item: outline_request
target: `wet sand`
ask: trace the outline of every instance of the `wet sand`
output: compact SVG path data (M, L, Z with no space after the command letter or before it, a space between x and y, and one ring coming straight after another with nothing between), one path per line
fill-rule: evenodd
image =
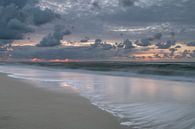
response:
M51 92L41 88L34 87L32 84L18 80L7 77L5 74L0 74L0 129L121 129L120 123L118 119L114 117L110 114L106 112L101 110L95 106L91 104L88 100L70 92L63 93Z

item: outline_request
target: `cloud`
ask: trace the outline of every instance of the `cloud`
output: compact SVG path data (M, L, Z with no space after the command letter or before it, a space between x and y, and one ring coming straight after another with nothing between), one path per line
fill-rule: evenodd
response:
M192 56L190 57L195 57L195 50L193 50L190 55Z
M94 43L94 44L91 45L91 48L94 49L98 49L99 48L105 50L110 50L114 47L110 44L106 44L108 43L104 42L100 39L96 39Z
M183 58L187 58L191 57L190 53L191 55L190 50L184 50L181 54L182 59Z
M13 41L11 40L12 41L8 40L0 40L0 46L3 46L8 44Z
M64 28L65 27L61 26L57 25L59 26L55 26L55 29L53 34L50 34L43 38L41 42L36 46L41 47L49 47L56 46L61 44L61 40L62 40L64 35L69 35L72 33L68 30L64 30Z
M150 39L148 38L144 38L146 39L141 39L141 41L136 41L135 44L139 46L150 46L151 44Z
M92 48L96 48L101 46L103 43L101 39L96 39L94 43L94 44L91 45Z
M0 22L0 39L9 40L18 39L22 39L23 35L26 33L34 31L29 27L29 26L15 18L12 19L10 19L7 23L3 22L5 23Z
M38 7L36 7L36 3L37 5L39 1L37 0L1 0L0 3L0 17L1 15L0 22L0 39L7 40L9 40L22 39L26 33L33 32L33 28L38 25L41 25L50 22L57 17L55 14L55 13L48 9L44 10L42 10Z
M120 3L125 7L130 7L134 5L135 0L119 0L119 4Z
M30 27L23 23L19 20L15 18L13 19L12 19L8 22L7 27L8 29L20 31L25 33L26 32L31 32L32 30Z
M169 40L165 42L161 42L155 45L158 46L158 49L168 49L172 46L176 44L176 41L174 40Z
M172 53L170 53L170 57L172 57L176 54L174 53L178 50L175 48L171 48L168 50Z
M54 13L50 10L49 9L41 10L40 8L36 7L37 8L33 8L31 11L33 18L33 23L36 25L40 25L50 22L57 17L59 17L61 16Z
M190 42L185 44L187 44L187 46L195 46L195 42Z
M109 30L115 27L118 28L133 28L132 31L124 32L124 37L119 37L125 39L128 38L132 38L132 40L141 39L135 43L142 48L151 48L149 46L160 40L163 33L163 40L170 39L170 36L176 38L175 33L170 33L171 31L178 33L177 29L175 30L176 26L171 25L176 25L180 26L182 24L174 24L177 23L182 23L184 29L186 24L189 22L195 23L195 18L194 7L195 3L194 0L129 0L0 0L0 39L11 41L17 39L21 39L28 33L35 31L41 34L46 34L45 32L49 33L53 27L54 19L60 18L61 22L57 24L63 24L70 28L70 26L74 26L73 30L76 36L86 35L94 39L95 38L99 37L103 39L110 38L120 39L116 36L116 32L110 32ZM100 53L104 50L110 50L104 53L110 54L109 51L119 50L124 51L130 51L134 47L131 41L127 40L115 46L102 42L102 40L96 40L95 44L90 47L91 53L87 52L88 56L94 52L92 51L100 51ZM39 45L43 47L60 45L64 34L70 34L70 30L65 32L61 27L52 33L43 38ZM168 49L174 45L174 41L160 42L156 45L158 49ZM78 56L82 56L82 53L86 56L86 54L83 50L81 54L78 48ZM52 22L52 25L48 24L47 26L40 26ZM48 30L40 30L44 27ZM82 40L84 42L88 40L87 38ZM187 45L194 46L192 43ZM152 37L147 38L149 34ZM162 23L162 27L158 27L159 24L161 26ZM187 27L185 31L189 31ZM113 49L117 47L121 49ZM55 12L59 13L59 15L55 13ZM139 30L138 28L144 28ZM81 37L75 38L80 39ZM106 56L102 54L101 56ZM138 47L139 51L140 47Z
M125 40L123 44L124 44L124 48L127 49L129 49L134 48L133 43L131 41L130 42L128 38L127 40Z
M152 37L155 39L160 40L162 37L162 33L157 33Z
M94 44L91 45L91 48L103 48L103 50L109 50L114 49L118 47L119 48L123 48L125 50L129 49L134 48L133 44L130 40L129 42L129 39L128 39L123 42L119 44L112 45L102 41L101 39L96 39L94 43Z
M81 47L54 47L54 49L53 49L46 47L41 48L39 47L25 46L23 47L16 47L12 52L11 50L9 54L11 54L13 58L17 58L30 59L34 58L51 59L69 59L88 60L110 60L118 58L118 59L123 58L128 58L129 53L132 52L133 52L133 50L131 51L124 49L119 50L119 51L115 49L111 49L107 50L108 49L103 49L103 46L94 48L89 46Z
M178 49L183 48L179 45L178 45L174 48Z
M101 7L98 1L94 1L92 4L94 8L99 9L101 9Z
M104 43L102 46L104 50L109 50L113 48L114 47L110 44Z
M6 6L12 5L12 4L18 7L18 8L22 8L26 6L27 4L32 5L36 4L38 1L39 0L1 0L0 3L0 5L5 7Z
M89 33L90 37L98 37L103 38L107 36L104 35L107 31L123 27L126 28L142 27L148 29L145 27L150 26L148 30L151 35L158 32L162 32L165 38L167 33L167 28L159 28L155 25L168 24L172 24L169 26L175 25L172 29L170 26L169 34L171 31L175 31L176 25L180 27L180 24L174 24L177 23L181 23L181 22L185 23L191 21L194 17L194 13L190 13L195 11L192 6L195 3L191 0L187 0L185 3L183 0L123 0L41 0L40 5L43 9L48 8L53 10L61 14L61 18L65 19L65 23L70 25L74 25L76 29L75 30L78 35L82 33ZM140 32L138 36L144 34ZM144 37L139 36L139 39ZM125 38L130 38L129 36ZM101 35L102 37L98 36ZM130 32L133 33L133 31ZM166 33L163 32L166 31Z
M128 0L119 0L120 5L123 5L124 8L117 6L113 9L111 7L111 11L109 13L101 14L104 18L113 23L115 22L119 24L129 23L144 22L156 22L160 23L165 22L187 23L191 23L193 24L195 20L195 10L193 7L195 5L195 1L191 0L184 2L181 0L178 1L174 0L134 0L136 1ZM129 3L129 4L126 3L130 2Z
M85 43L89 41L90 39L90 38L86 36L87 37L83 37L85 38L80 40L81 43Z

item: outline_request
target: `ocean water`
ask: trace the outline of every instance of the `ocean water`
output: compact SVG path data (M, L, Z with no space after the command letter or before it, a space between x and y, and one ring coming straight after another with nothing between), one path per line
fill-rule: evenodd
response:
M191 77L191 81L183 77L167 77L159 76L157 79L152 76L142 75L130 76L126 76L107 74L98 74L94 71L92 72L88 72L84 70L70 70L62 69L46 68L34 66L10 66L0 65L0 72L7 73L9 77L24 79L33 81L37 83L41 84L42 87L51 89L56 90L62 90L66 87L70 87L77 92L82 96L88 98L92 103L100 108L109 112L120 119L122 126L133 129L195 129L195 78Z

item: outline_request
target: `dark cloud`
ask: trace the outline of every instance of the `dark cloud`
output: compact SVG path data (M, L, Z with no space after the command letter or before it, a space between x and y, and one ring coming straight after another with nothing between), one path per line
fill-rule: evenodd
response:
M174 53L178 50L175 48L171 48L168 50L172 53L170 53L170 57L172 57L176 54Z
M157 33L152 37L155 39L160 40L162 37L162 33Z
M125 49L129 49L134 48L133 44L130 40L129 42L129 39L128 39L124 41L124 47Z
M104 18L110 22L115 23L115 22L121 24L127 23L144 22L150 23L153 22L159 22L157 23L168 22L185 23L190 23L194 24L195 20L195 10L194 5L195 7L195 1L193 0L186 0L185 2L182 0L168 0L160 1L156 2L155 0L119 0L119 3L122 4L125 9L119 7L115 9L114 9L113 13L109 13L108 15L104 14Z
M190 57L195 57L195 51L194 49L190 55L192 56Z
M151 35L157 32L162 32L162 33L166 39L168 32L170 37L171 35L175 35L174 33L170 34L173 31L178 33L177 29L168 28L169 32L167 30L167 28L161 28L157 25L168 24L178 25L176 23L192 21L189 19L195 19L194 16L195 13L191 13L195 11L193 6L195 2L191 0L165 0L161 1L151 0L43 0L45 7L49 7L55 10L60 12L64 12L62 18L66 20L65 22L75 26L75 31L80 34L88 31L91 37L95 36L100 37L101 34L107 37L102 33L112 30L116 30L119 28L125 28L125 27L129 28L144 27L149 30ZM140 31L145 31L136 36L143 34L146 30L139 30ZM131 38L126 36L123 38ZM139 39L144 37L139 36ZM58 7L57 3L59 5L59 9ZM166 34L163 32L166 31ZM100 38L104 38L103 36Z
M108 38L117 38L115 34L117 32L108 32L111 30L116 30L119 28L129 28L129 32L125 32L119 37L124 39L133 37L135 38L131 40L142 39L134 43L142 48L151 48L149 46L162 39L162 34L165 41L157 44L156 45L158 49L170 49L176 42L172 40L167 41L165 40L176 38L174 34L179 33L175 28L177 27L170 28L162 27L157 27L163 23L167 23L171 26L176 23L186 23L190 22L195 23L195 10L194 8L195 4L194 0L163 0L158 1L152 0L42 0L38 7L37 5L40 0L0 0L0 38L2 42L9 42L16 39L21 39L28 33L33 32L33 30L41 26L52 21L56 18L61 18L60 24L64 24L68 26L73 26L75 35L86 35L94 38L99 37L103 39ZM97 39L94 44L90 47L91 53L88 52L89 56L95 51L100 51L99 54L103 50L110 50L108 51L104 51L105 53L116 50L127 51L134 47L131 41L127 40L114 46L103 42L101 39ZM38 46L44 47L60 45L60 41L63 37L63 35L70 34L70 30L65 32L62 28L58 28L52 33L48 35L42 40ZM83 42L87 42L89 38L85 38L80 41ZM79 57L83 55L77 50L72 50L77 52ZM47 30L43 30L43 32L52 28L48 23ZM188 43L187 46L195 46L194 43ZM53 10L60 13L60 16L53 12ZM170 53L174 54L174 50L172 48ZM102 53L100 57L105 57ZM36 31L42 31L41 28ZM51 9L46 8L51 6ZM189 27L184 32L188 31ZM130 32L135 30L135 37L134 32ZM149 34L151 37L147 38ZM82 52L85 54L84 49ZM161 31L162 33L156 33ZM77 38L81 40L81 37ZM36 49L42 49L41 47Z
M176 33L175 32L171 32L170 34L173 39L176 35Z
M195 42L189 42L188 44L187 42L187 46L195 46Z
M0 46L3 46L8 44L13 41L11 40L12 41L8 40L0 40Z
M92 4L94 8L99 9L101 9L101 7L98 1L94 1Z
M124 43L120 43L115 45L118 47L119 48L124 48Z
M136 41L135 44L139 46L147 46L151 45L151 44L150 40L151 42L150 38L147 38L143 39L139 40L141 41Z
M0 3L0 17L1 15L0 22L0 39L6 40L10 40L21 39L23 38L25 34L33 31L32 26L41 25L50 22L57 17L56 16L50 9L42 10L38 7L36 7L36 4L38 4L38 0L1 0Z
M191 55L190 50L184 50L181 55L182 58L188 58L192 56L190 55L190 53Z
M115 45L112 45L103 43L102 45L102 42L99 46L103 45L105 47L109 50L110 49L114 49L119 48L121 50L125 50L134 48L133 43L128 39L124 40L123 42L119 43L115 43Z
M32 5L36 4L38 1L39 0L1 0L0 3L1 6L5 6L14 5L18 7L18 8L22 8L26 6L27 4Z
M104 43L102 46L103 49L105 50L109 50L113 48L114 47L110 44Z
M40 47L49 47L56 46L61 44L61 40L62 40L64 35L69 35L72 33L68 30L64 30L64 27L62 26L58 26L60 25L56 26L53 34L50 34L48 35L44 38L43 39L37 46Z
M168 49L172 46L176 44L176 41L174 40L169 40L165 42L161 42L155 45L158 46L158 49Z
M89 41L90 38L86 36L85 38L80 40L81 43L85 43Z
M103 43L101 39L96 39L94 43L94 44L91 45L92 48L96 48L101 46Z
M179 48L183 48L179 45L178 45L174 48L178 49Z
M18 12L18 8L17 6L12 4L13 5L8 5L4 7L2 6L0 6L0 17L1 15L0 22L0 39L18 39L22 38L23 34L27 31L24 31L24 28L26 28L26 26L22 29L21 25L25 25L22 22L17 19Z
M119 4L120 3L125 7L130 7L134 5L135 0L119 0Z
M104 50L109 50L113 48L114 47L110 44L106 44L108 43L104 42L100 39L96 39L94 43L94 44L91 45L91 48L95 49L96 47L96 49L100 48Z
M31 32L32 30L29 26L19 20L15 18L16 19L12 19L8 22L7 27L8 29L15 30L26 33L27 32Z
M31 11L31 12L33 16L33 23L36 25L40 25L50 22L57 17L59 17L61 16L54 13L50 10L48 9L42 10L39 8L33 8Z

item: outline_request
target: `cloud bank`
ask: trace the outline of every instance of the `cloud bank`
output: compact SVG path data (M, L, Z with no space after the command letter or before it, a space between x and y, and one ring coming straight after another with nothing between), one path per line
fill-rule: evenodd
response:
M36 46L41 47L49 47L56 46L61 44L61 40L62 40L64 35L69 35L72 33L68 30L64 30L64 27L59 25L58 25L54 27L56 28L55 29L53 34L50 34L43 38L43 40Z
M0 22L0 39L3 40L11 40L22 39L26 33L32 32L34 31L34 27L42 25L52 21L53 20L58 17L58 15L48 9L43 10L40 8L35 5L37 5L39 1L37 0L1 0L0 3L0 17L1 15Z

